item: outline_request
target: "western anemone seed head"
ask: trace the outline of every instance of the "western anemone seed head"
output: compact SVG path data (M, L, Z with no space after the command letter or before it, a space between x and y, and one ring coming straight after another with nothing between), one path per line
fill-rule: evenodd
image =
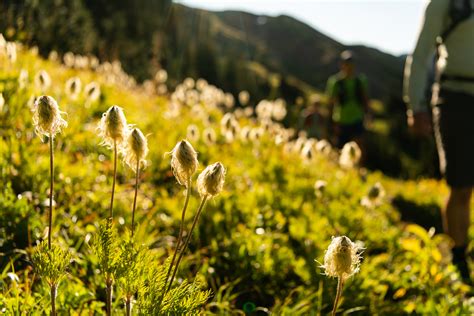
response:
M327 186L327 182L323 180L317 180L314 185L315 193L317 197L321 197L324 193Z
M74 77L67 80L65 86L66 93L72 98L70 99L76 99L78 96L81 89L82 84L80 79L78 77Z
M210 128L206 128L203 132L203 138L206 144L210 145L215 143L216 141L216 134L214 130L214 129Z
M341 278L343 281L359 271L359 267L361 258L360 253L361 248L357 244L352 242L348 237L345 236L333 237L333 238L324 256L324 265L321 267L325 269L325 274L330 277L334 277Z
M360 160L361 156L361 152L360 148L357 144L356 142L352 141L345 144L341 152L339 163L342 167L348 169L352 168L358 164Z
M3 110L4 104L5 104L5 100L3 96L3 93L0 92L0 114Z
M385 191L381 183L379 182L377 182L371 187L367 195L369 199L373 200L377 200L383 198L384 194L385 196Z
M110 147L113 147L115 143L120 145L125 139L128 133L128 127L125 116L122 109L118 106L114 105L109 108L103 115L99 124L98 128L104 144Z
M195 142L199 140L199 130L197 126L195 125L189 125L187 128L187 138L190 140Z
M147 139L141 131L141 130L137 128L133 128L128 135L126 145L124 151L124 159L127 165L131 168L137 173L137 161L139 165L138 167L146 167L146 156L148 153L148 148Z
M48 89L50 87L51 83L51 79L49 75L45 70L40 70L35 76L34 81L36 86L39 90L44 91Z
M214 196L218 194L222 191L225 178L226 171L224 167L219 161L213 164L206 167L201 173L198 177L197 181L198 191L201 197L210 197Z
M35 131L40 137L44 135L50 137L54 137L56 133L60 132L63 127L67 127L67 123L61 116L62 112L60 111L57 103L55 99L50 96L43 95L36 99L33 109L33 123L35 127Z
M188 182L196 171L198 166L197 153L192 146L187 140L183 140L178 142L171 152L171 167L174 174L179 184L182 185L187 186Z
M241 91L238 96L239 102L242 106L246 106L248 104L250 97L248 91L243 90L245 91Z
M21 69L18 79L19 89L24 89L28 83L28 71L24 69Z
M99 98L101 93L100 86L95 82L91 82L85 86L85 94L87 99L91 102L93 102Z

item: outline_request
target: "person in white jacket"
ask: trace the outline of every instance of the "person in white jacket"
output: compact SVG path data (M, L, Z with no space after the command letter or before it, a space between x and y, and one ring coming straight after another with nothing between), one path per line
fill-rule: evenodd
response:
M408 125L418 134L429 134L433 126L439 157L441 171L445 175L450 191L447 203L442 213L444 231L454 240L453 262L458 268L463 279L470 284L470 275L466 258L466 250L468 243L468 231L470 224L470 204L474 180L474 15L472 11L474 0L431 0L427 6L421 31L414 52L407 60L405 71L405 100L408 104ZM431 118L425 96L428 82L427 78L432 66L436 68L431 100L433 125L431 125ZM462 18L456 17L463 14Z

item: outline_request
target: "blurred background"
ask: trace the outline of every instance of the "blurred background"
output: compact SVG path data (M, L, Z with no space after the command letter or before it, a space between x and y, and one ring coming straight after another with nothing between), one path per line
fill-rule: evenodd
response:
M62 55L67 52L96 55L101 61L120 61L125 71L130 74L139 82L152 78L160 68L168 71L170 90L186 77L203 78L237 97L240 91L247 90L251 95L250 104L256 105L260 99L283 98L288 105L288 114L283 123L288 127L301 128L301 114L317 99L322 101L321 116L327 120L325 88L328 77L337 72L340 53L348 48L354 52L358 71L367 75L373 120L369 127L366 165L371 169L378 169L389 175L404 178L423 176L437 177L437 163L434 145L431 139L417 140L407 132L405 113L406 108L402 100L402 75L406 54L413 50L426 0L384 1L308 1L182 0L178 1L164 0L109 1L105 0L2 0L0 4L0 30L8 40L17 40L32 46L37 46L41 55L45 57L53 50Z

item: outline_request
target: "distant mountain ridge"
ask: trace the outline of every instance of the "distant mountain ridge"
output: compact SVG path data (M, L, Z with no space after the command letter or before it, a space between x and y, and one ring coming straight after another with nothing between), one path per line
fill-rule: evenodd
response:
M262 16L240 11L227 11L215 12L191 8L178 4L173 5L179 20L190 19L200 26L208 24L207 34L215 45L219 55L240 57L250 62L258 62L270 71L293 77L319 90L323 90L328 76L337 72L339 53L346 49L350 49L355 53L358 70L369 77L369 85L372 96L385 101L401 98L402 78L404 59L380 51L374 48L363 46L346 46L316 30L310 26L292 17L285 15L275 16Z

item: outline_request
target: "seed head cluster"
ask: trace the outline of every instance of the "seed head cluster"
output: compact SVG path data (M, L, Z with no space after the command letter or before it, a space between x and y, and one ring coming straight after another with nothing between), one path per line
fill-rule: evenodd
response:
M38 136L44 136L53 137L62 130L62 128L66 127L67 123L62 117L63 112L60 111L57 103L55 99L51 96L43 95L36 99L33 109L33 123L35 127L35 131Z
M218 194L222 191L225 178L226 171L224 167L220 162L217 162L208 166L204 170L198 177L197 183L198 189L199 194L203 197L210 197L214 196Z
M188 182L196 171L198 166L197 153L192 146L187 140L183 140L177 143L177 144L171 152L171 167L174 174L179 184L187 186Z
M325 254L323 267L325 270L325 274L330 277L335 277L340 278L344 281L359 271L359 267L361 258L360 253L360 247L345 236L333 237L333 238Z
M98 127L100 135L103 139L103 142L106 146L113 147L115 142L117 144L122 144L126 138L128 134L128 127L125 116L122 109L119 106L115 105L109 108L103 115L100 122Z
M138 163L138 168L145 167L147 163L146 158L148 151L148 146L147 139L140 129L136 128L133 128L128 135L126 144L124 148L124 160L127 165L134 170L137 171L137 161Z

